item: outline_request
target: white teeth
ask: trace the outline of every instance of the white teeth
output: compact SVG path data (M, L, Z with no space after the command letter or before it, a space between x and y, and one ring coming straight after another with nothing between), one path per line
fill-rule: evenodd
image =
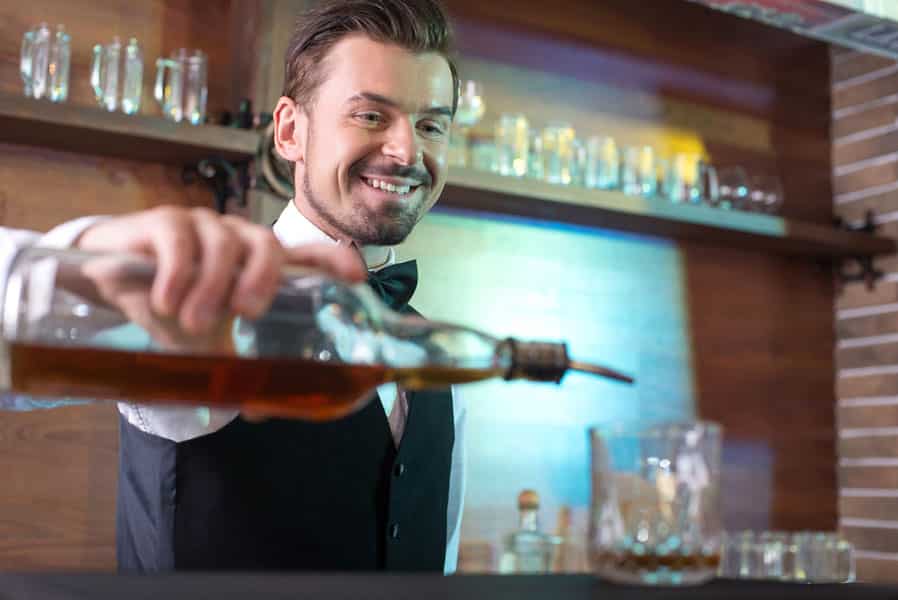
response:
M368 179L368 184L375 188L399 194L405 194L409 192L411 188L411 186L394 185L377 179Z

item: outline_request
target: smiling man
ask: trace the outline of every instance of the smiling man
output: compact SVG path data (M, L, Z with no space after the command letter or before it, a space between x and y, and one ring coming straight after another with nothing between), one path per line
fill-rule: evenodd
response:
M208 211L169 207L115 218L82 220L64 225L43 238L24 232L5 231L7 245L68 243L87 250L125 250L151 254L160 263L152 294L153 309L197 333L209 332L234 313L255 319L269 306L284 262L311 264L353 281L361 278L361 256L375 287L394 308L406 313L417 272L413 264L394 265L393 245L401 242L438 199L445 183L449 128L457 100L457 74L449 56L450 32L444 13L433 0L338 0L324 3L301 18L287 50L284 93L274 111L276 149L294 165L295 195L271 230ZM407 394L389 385L378 389L379 400L345 419L321 424L285 420L247 421L236 412L122 404L117 540L120 569L145 571L171 569L455 570L463 493L463 411L447 389Z

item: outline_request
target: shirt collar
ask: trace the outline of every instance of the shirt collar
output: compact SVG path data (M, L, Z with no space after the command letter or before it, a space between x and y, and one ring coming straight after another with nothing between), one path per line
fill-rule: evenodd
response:
M284 246L292 246L309 243L320 242L327 242L339 245L343 242L333 239L307 219L297 208L295 204L291 198L272 227L275 235ZM366 246L359 248L369 270L378 270L395 263L395 253L393 247L387 247L385 255L383 246Z

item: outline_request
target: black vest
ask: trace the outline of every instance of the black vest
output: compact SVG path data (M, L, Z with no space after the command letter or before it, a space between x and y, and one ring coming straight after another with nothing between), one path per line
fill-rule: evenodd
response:
M122 418L120 430L120 464L117 513L117 555L120 570L151 571L173 569L375 570L442 571L445 558L448 492L454 434L452 398L448 390L409 393L409 412L401 444L397 452L383 407L376 396L364 409L337 422L317 423L275 419L253 424L238 418L214 433L179 443L142 432Z

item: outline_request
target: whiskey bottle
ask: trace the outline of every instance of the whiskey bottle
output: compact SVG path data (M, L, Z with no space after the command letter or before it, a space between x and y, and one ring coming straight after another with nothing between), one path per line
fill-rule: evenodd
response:
M608 368L570 360L565 343L498 339L475 329L396 313L387 307L366 284L349 285L308 269L285 270L280 287L268 312L258 320L232 319L207 336L188 335L172 320L156 316L150 307L150 291L156 266L145 257L28 247L14 257L3 294L0 334L0 390L38 398L101 399L241 408L256 414L316 420L336 419L359 409L372 398L374 387L391 380L410 390L497 378L560 382L567 370L575 369L630 383L631 378Z

